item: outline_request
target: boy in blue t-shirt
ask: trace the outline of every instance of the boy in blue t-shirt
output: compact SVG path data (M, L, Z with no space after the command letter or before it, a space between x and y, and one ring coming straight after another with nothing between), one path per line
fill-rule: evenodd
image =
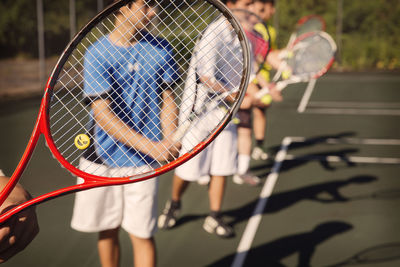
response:
M137 0L122 8L116 16L114 30L107 36L101 38L88 49L85 55L84 95L92 111L92 119L89 130L94 138L93 145L88 148L81 159L79 168L95 175L113 177L130 176L138 172L150 171L168 157L157 152L157 147L168 148L170 155L177 155L179 147L174 146L171 136L177 124L172 113L179 114L170 89L171 85L177 81L177 68L172 56L172 49L166 41L155 37L142 29L154 15L151 1ZM73 216L71 226L78 231L89 232L99 232L98 249L102 266L117 266L119 259L119 248L118 233L121 226L129 233L133 246L135 266L154 266L156 253L153 236L156 229L156 211L157 179L150 179L142 182L127 185L98 188L76 194ZM162 104L169 113L169 119L164 118Z

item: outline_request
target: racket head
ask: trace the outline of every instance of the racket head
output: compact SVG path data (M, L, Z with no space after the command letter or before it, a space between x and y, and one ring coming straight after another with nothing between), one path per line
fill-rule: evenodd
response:
M326 27L326 23L322 16L313 14L305 16L304 16L300 18L296 24L295 29L296 36L299 36L305 33L319 31L325 31Z
M266 22L256 14L248 10L244 9L234 9L232 12L240 22L245 32L251 48L252 58L253 62L252 67L254 73L257 74L263 67L266 61L268 55L271 49L271 38L268 26Z
M285 60L291 71L290 79L295 79L301 81L307 81L311 79L315 79L326 73L334 62L336 50L337 48L335 43L331 36L325 32L319 31L315 32L308 32L298 37L288 49L288 55Z
M135 7L135 1L122 0L112 4L90 21L74 38L67 47L54 68L47 84L41 108L42 122L40 128L50 149L57 160L71 172L87 181L101 181L110 184L121 184L150 178L166 172L178 166L200 152L220 133L237 111L248 84L250 68L249 49L243 29L229 9L219 1L191 1L187 2L165 1L146 1L145 9L132 10L131 4ZM224 27L234 36L240 50L234 52L242 64L238 66L225 66L226 70L235 71L237 78L230 88L236 89L236 94L229 101L225 101L226 112L209 126L206 134L192 142L190 146L185 148L185 152L171 159L167 158L169 150L157 141L174 139L171 131L167 136L161 128L166 127L177 128L177 115L173 113L163 115L169 107L162 107L162 93L169 89L175 97L176 105L181 108L186 84L198 82L187 78L190 61L196 41L210 25L222 17ZM138 142L149 151L157 151L161 155L166 155L165 160L155 159L148 154L119 141L96 123L93 116L93 104L100 98L110 100L113 111L117 112L120 120L137 131ZM115 71L118 58L127 64L119 67L125 73L106 86L123 88L126 82L131 95L125 96L125 89L97 93L94 84L102 88L111 76L110 72ZM164 78L171 81L164 90L160 89L159 81L151 78L159 72L163 72ZM144 85L151 87L139 97L131 87L139 87L138 80L145 80ZM116 32L124 32L117 48L113 47L109 35ZM112 173L100 170L104 167L119 167L120 171ZM89 158L94 165L82 167L81 158ZM146 57L137 58L145 52L149 42L152 46ZM145 102L139 110L132 109L139 102ZM154 120L147 118L148 111L153 114ZM149 82L157 83L155 87L149 86ZM137 34L129 35L132 29ZM103 76L108 76L103 80L97 80ZM93 184L85 189L97 186ZM140 64L147 66L140 69ZM96 62L99 66L92 67ZM115 20L120 20L117 26ZM152 98L148 102L145 98ZM101 66L105 63L107 67Z

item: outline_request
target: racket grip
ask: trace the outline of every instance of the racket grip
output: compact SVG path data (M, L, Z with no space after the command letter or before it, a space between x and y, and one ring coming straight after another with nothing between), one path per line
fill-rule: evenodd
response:
M270 91L268 87L263 87L262 89L255 94L255 96L257 99L261 99L264 95L269 94Z
M283 81L281 81L277 83L275 88L279 91L282 91L287 85L287 83Z
M191 122L187 120L184 122L179 126L174 134L173 139L174 142L179 142L183 137L186 133L191 124Z

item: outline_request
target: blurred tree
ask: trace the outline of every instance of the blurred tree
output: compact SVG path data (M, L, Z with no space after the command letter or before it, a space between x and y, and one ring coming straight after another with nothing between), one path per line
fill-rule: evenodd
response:
M343 5L342 45L341 62L343 68L352 70L373 69L400 69L400 0L345 0ZM0 0L0 58L18 57L37 57L37 33L36 0ZM279 21L278 38L278 46L284 47L298 19L305 15L318 14L326 20L327 32L336 38L336 31L338 0L303 0L299 1L287 0L276 0L278 8L277 16ZM43 0L45 19L44 17L45 29L46 55L48 57L60 54L69 40L69 0ZM98 0L76 0L76 7L77 29L82 28L97 11ZM104 6L108 5L114 0L104 0Z

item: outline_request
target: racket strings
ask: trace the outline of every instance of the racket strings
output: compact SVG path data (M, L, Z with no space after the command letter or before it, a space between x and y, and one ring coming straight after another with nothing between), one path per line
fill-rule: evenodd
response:
M197 84L198 80L189 76L188 71L196 40L200 39L205 29L223 15L215 7L204 1L202 5L194 5L185 1L170 1L165 7L159 5L159 11L152 19L148 20L144 28L156 36L154 46L165 46L166 39L172 47L176 66L165 66L166 69L173 69L172 75L179 76L181 82L174 86L170 84L158 91L156 96L151 92L123 97L117 96L118 101L110 101L118 111L117 115L119 122L138 127L130 141L137 141L128 145L134 147L140 143L142 147L148 147L148 151L144 153L126 148L127 144L115 140L113 146L124 153L116 155L111 151L103 150L100 156L97 151L103 145L96 135L97 127L93 120L91 106L98 98L113 99L115 92L108 91L96 96L96 89L85 88L84 81L88 76L97 77L108 76L110 70L106 68L93 68L92 72L88 71L83 59L91 52L94 56L105 52L109 48L100 40L117 31L121 37L115 41L128 49L115 49L107 52L103 59L106 64L110 65L122 58L135 58L141 53L140 46L132 45L136 38L148 38L141 33L131 36L125 33L133 29L138 29L140 25L131 21L147 14L141 10L135 12L125 13L123 17L117 12L112 13L105 18L97 25L89 31L64 64L59 74L52 97L50 111L50 125L52 138L57 148L65 159L78 168L80 159L86 151L86 157L98 159L102 162L107 157L107 165L116 166L130 166L137 168L141 166L137 161L146 163L152 170L163 164L160 160L149 158L149 154L156 151L161 155L167 155L170 148L161 143L156 146L151 138L147 138L145 132L152 133L163 131L160 127L171 128L177 127L177 116L173 113L166 114L160 124L154 123L145 123L149 119L139 114L132 115L133 111L128 109L132 102L144 103L139 113L146 114L152 110L152 106L159 105L159 112L173 108L175 104L179 104L180 112L188 112L193 105L181 105L185 101L184 92L184 86ZM223 119L226 113L220 111L221 107L228 109L234 104L223 99L216 99L214 91L211 95L209 89L199 93L204 105L208 103L208 111L203 110L201 114L194 114L192 120L198 120L187 132L197 129L209 129L206 135L199 138L195 138L184 148L188 151L210 136ZM226 71L219 79L229 90L240 87L238 82L222 79L230 76L241 75L244 67L239 64L234 65L221 54L206 55L200 60L207 61L214 61L216 65L224 66ZM142 86L151 87L152 85L148 77L153 72L166 70L150 64L144 72L135 72L137 66L133 65L117 66L124 71L130 72L132 67L134 74L121 77L111 85L120 88L131 86L133 79L143 80ZM77 149L74 138L83 133L90 137L90 146L95 148L89 151ZM165 89L171 90L175 99L175 103L164 104L162 100ZM124 171L117 173L114 177L124 177L133 175L132 168L124 168ZM111 121L96 121L116 131L122 131ZM163 54L154 53L147 55L146 62L157 61ZM93 80L93 87L104 87L103 81ZM221 36L217 35L214 43L222 43ZM84 90L95 93L89 97L85 97ZM162 137L172 139L174 134L170 132ZM215 77L210 77L207 83L215 82ZM140 159L134 161L130 160L133 156ZM113 21L120 19L117 27ZM129 139L128 133L120 133ZM207 71L214 72L215 66ZM170 162L178 158L167 159ZM231 34L237 34L231 29ZM107 112L106 108L100 112ZM232 61L242 60L238 58ZM98 170L103 166L99 165ZM136 116L136 120L131 119Z
M291 69L292 75L301 77L302 76L310 77L319 74L320 72L324 72L333 59L335 51L335 48L330 41L326 33L318 32L317 33L307 34L308 36L295 45L293 51L293 55L289 58L287 62Z

